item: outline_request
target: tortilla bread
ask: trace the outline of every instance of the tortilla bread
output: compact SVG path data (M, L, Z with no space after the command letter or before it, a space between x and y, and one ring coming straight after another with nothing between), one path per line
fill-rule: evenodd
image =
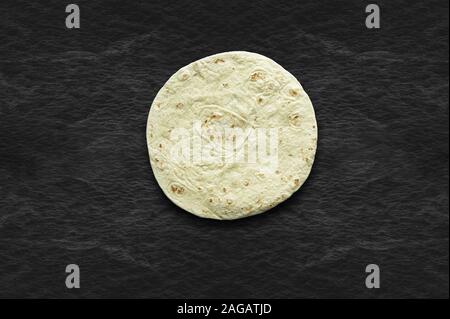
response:
M146 134L151 166L158 184L169 199L183 209L200 217L225 220L247 217L264 212L284 201L300 188L310 173L315 155L317 143L317 126L313 106L307 94L294 76L274 61L260 54L241 51L221 53L203 58L183 67L171 76L155 97L149 113ZM249 144L259 141L255 132L264 131L267 138L269 129L277 135L269 141L276 141L276 152L269 157L249 160L252 148ZM207 146L220 151L230 144L234 152L242 150L245 160L226 160L225 151L216 156L215 161L194 160L200 150L193 145L201 140L202 148ZM190 137L190 154L182 154L183 161L174 158L174 151L181 139L173 139L173 133L180 130L193 133ZM224 132L231 129L242 129L248 146L238 145L235 135L215 135L210 132ZM226 144L225 140L232 138L233 142ZM258 150L264 147L267 151L267 146L257 146ZM211 136L202 135L206 130Z

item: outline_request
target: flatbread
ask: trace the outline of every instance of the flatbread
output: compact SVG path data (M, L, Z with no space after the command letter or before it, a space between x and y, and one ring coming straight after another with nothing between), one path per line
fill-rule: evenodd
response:
M260 54L241 51L216 54L196 61L182 68L171 76L155 97L149 113L146 135L152 170L161 189L172 202L187 211L200 217L224 220L236 219L262 213L284 201L300 188L309 175L315 156L317 141L317 126L313 107L309 98L295 77L274 61Z

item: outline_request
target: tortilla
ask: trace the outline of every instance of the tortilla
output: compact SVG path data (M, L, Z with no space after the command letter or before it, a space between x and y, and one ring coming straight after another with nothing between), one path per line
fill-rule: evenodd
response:
M317 126L313 107L309 98L295 77L274 61L260 54L240 51L212 55L194 62L182 68L171 76L155 97L149 113L146 133L151 166L159 186L171 201L185 210L200 217L225 220L247 217L264 212L284 201L300 188L310 173L315 155L317 143Z

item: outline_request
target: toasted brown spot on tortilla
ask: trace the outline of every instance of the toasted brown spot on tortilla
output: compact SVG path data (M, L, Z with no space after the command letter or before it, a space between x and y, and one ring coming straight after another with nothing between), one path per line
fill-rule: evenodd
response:
M259 71L252 73L250 77L250 80L254 82L255 81L260 80L258 79L263 79L265 78L263 73Z
M184 191L185 191L183 187L173 184L171 186L171 191L174 193L179 194L179 195L184 193Z

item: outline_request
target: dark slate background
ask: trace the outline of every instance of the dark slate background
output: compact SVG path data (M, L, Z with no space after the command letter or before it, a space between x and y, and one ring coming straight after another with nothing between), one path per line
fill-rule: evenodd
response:
M382 11L381 30L367 30L364 23L366 1L184 1L76 1L81 9L81 30L65 29L66 1L0 1L0 297L73 297L300 298L339 297L363 298L448 297L449 289L448 264L449 154L448 115L448 1L377 1ZM165 81L179 68L199 58L229 50L255 51L273 58L299 79L314 103L319 126L318 152L312 174L303 188L290 199L264 215L231 222L202 220L174 206L161 192L150 170L145 139L146 118L153 98ZM76 262L81 268L81 290L65 289L65 265ZM381 268L381 290L365 289L365 265L376 262Z

